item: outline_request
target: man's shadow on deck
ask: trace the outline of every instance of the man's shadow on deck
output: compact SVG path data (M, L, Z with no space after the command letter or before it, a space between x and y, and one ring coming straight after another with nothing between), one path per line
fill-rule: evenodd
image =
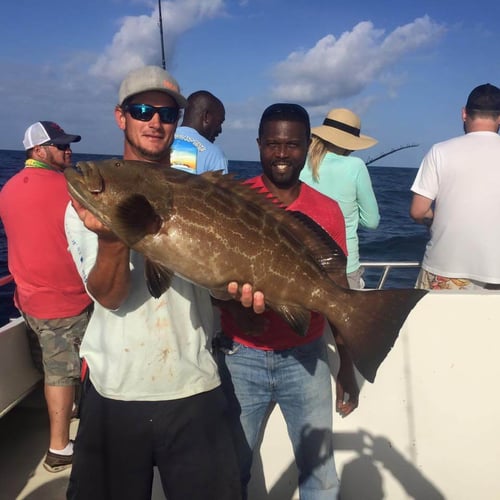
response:
M388 470L409 496L417 500L444 500L444 495L410 462L383 436L374 437L363 431L352 433L333 433L334 451L353 451L358 455L352 460L344 464L340 480L340 487L339 500L380 500L387 498L384 491L383 478L379 470L381 466ZM293 460L284 472L267 493L264 476L263 465L260 453L255 453L252 471L252 480L249 490L249 500L292 500L297 486L297 468ZM316 440L316 431L304 432L304 441L300 444L311 449L311 443L307 441ZM320 453L315 463L320 464L322 460ZM260 448L263 435L262 433L256 450ZM322 434L326 430L317 430Z

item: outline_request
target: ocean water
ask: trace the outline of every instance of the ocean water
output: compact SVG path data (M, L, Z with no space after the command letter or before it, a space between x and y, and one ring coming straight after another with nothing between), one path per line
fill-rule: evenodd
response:
M381 222L376 231L359 229L361 261L366 262L396 262L421 261L428 237L426 228L413 222L408 215L408 211L411 198L410 187L416 174L416 169L389 167L373 167L369 169L381 216ZM7 180L24 166L25 151L0 150L0 189ZM385 286L390 288L413 287L418 270L414 269L392 269ZM18 316L12 300L14 285L11 283L0 288L0 326L6 323L9 317ZM261 171L259 162L237 161L229 161L229 170L239 178L244 179L257 175ZM0 278L8 274L6 239L0 222ZM365 274L365 280L368 287L375 287L380 277L381 270L369 268ZM98 160L112 157L107 155L74 154L72 159L76 162L82 160Z

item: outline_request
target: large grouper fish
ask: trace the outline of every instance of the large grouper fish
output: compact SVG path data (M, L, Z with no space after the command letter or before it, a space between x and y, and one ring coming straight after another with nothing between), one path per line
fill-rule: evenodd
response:
M372 290L360 291L348 289L345 273L346 259L342 251L319 226L298 212L287 211L275 200L229 175L211 172L197 176L169 167L138 161L111 159L100 161L79 162L76 167L64 170L70 194L114 232L127 246L144 255L146 262L146 278L151 295L158 297L168 288L173 273L210 290L226 291L228 282L249 283L264 293L266 305L282 316L299 335L305 335L309 325L310 311L322 313L337 331L360 373L372 383L379 366L393 345L408 314L426 291L413 289Z

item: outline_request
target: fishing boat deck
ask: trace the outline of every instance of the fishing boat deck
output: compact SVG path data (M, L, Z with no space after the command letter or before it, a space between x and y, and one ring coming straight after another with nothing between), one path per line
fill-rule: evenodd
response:
M65 500L70 469L56 474L47 472L42 465L46 453L49 436L49 428L48 417L43 395L43 390L41 384L36 390L0 419L0 500ZM71 425L71 437L75 436L78 424L75 420Z
M495 397L497 391L500 311L500 291L484 292L430 291L411 312L400 333L400 337L380 369L374 384L361 382L360 407L346 419L335 416L334 426L335 458L341 481L341 493L344 500L375 498L394 500L417 498L428 500L468 500L475 498L498 500L500 490L499 461L500 435L497 428L500 415L500 406ZM69 471L53 474L46 472L42 466L48 440L48 423L42 392L38 390L0 418L0 499L64 500ZM294 500L298 498L296 469L284 421L278 407L270 414L254 464L249 494L251 500ZM164 499L159 480L155 475L152 500ZM335 374L337 359L332 345L331 368ZM71 430L74 436L78 424L75 420Z
M47 472L42 466L49 437L49 424L41 380L29 358L28 340L20 337L22 321L16 320L1 329L11 337L8 346L4 343L4 355L0 369L0 378L12 380L15 367L22 372L22 384L16 372L16 389L10 383L7 391L0 391L0 500L65 500L70 469L56 474ZM265 474L260 456L256 454L252 483L250 488L251 498L284 500L283 491L289 491L288 498L292 498L296 480L296 472L293 461L288 472L282 475L282 480L267 492ZM419 262L391 263L369 263L368 266L383 269L377 287L382 288L391 269L399 267L417 267ZM164 498L156 469L152 500L160 500ZM78 420L71 423L71 438L75 437L78 426ZM4 277L0 286L8 282L11 277ZM14 337L16 342L15 350L12 344Z

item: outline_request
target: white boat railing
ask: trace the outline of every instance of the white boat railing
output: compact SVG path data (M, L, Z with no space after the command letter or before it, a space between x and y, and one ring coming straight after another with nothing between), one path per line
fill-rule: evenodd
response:
M382 268L380 279L375 289L383 289L388 278L390 272L394 269L403 269L420 268L421 263L417 261L406 261L386 262L383 261L379 262L360 262L361 267L368 268Z
M390 272L394 269L401 269L420 268L421 263L418 261L396 261L392 262L379 261L363 261L359 264L365 268L381 268L381 273L376 289L383 289L388 278ZM13 277L9 274L0 278L0 287L5 285L13 281Z

